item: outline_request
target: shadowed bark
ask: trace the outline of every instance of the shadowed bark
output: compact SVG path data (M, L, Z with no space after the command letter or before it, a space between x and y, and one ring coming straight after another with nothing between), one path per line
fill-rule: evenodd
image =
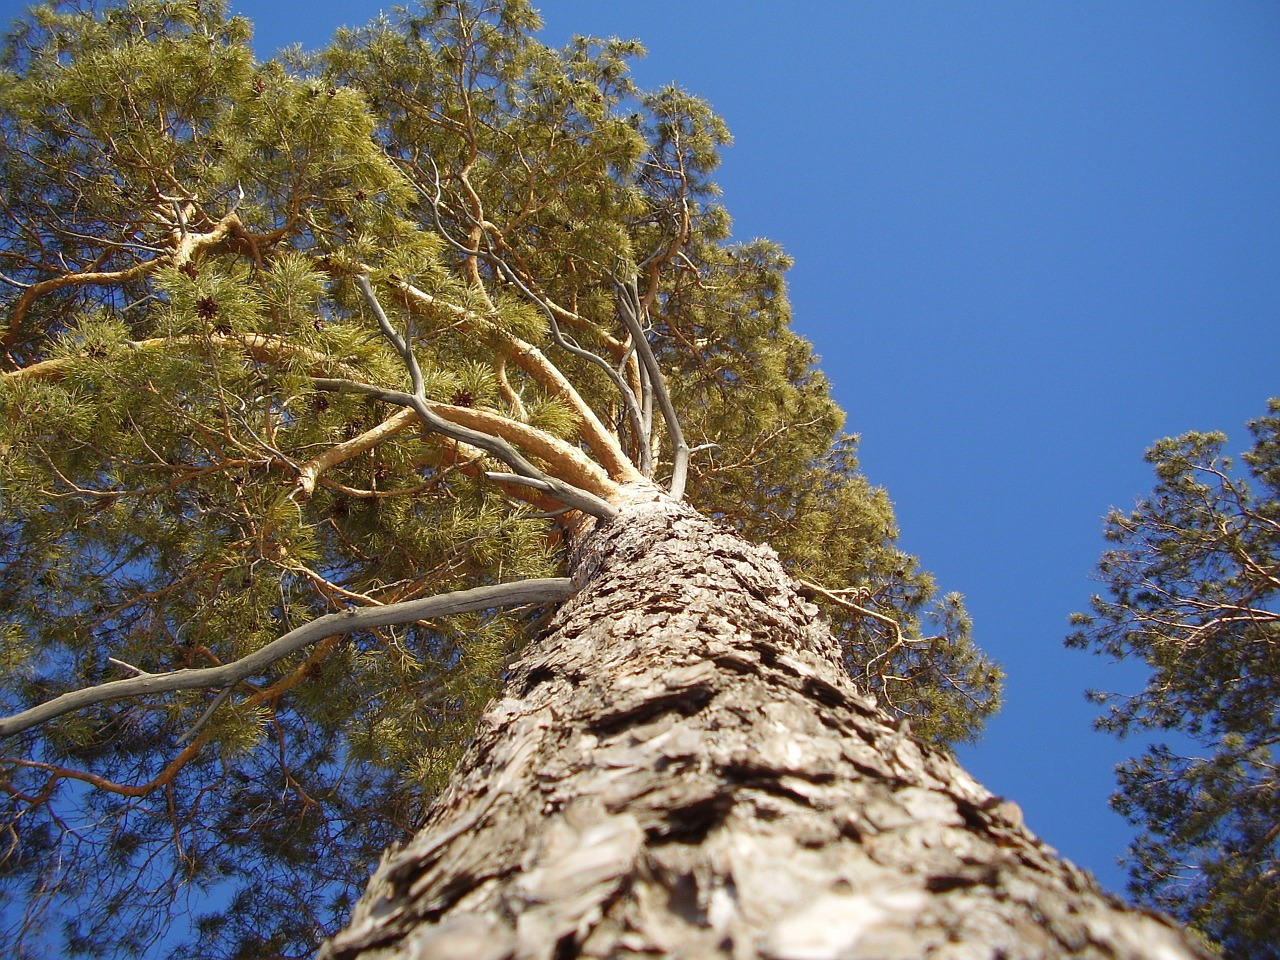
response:
M322 949L322 958L538 958L663 956L755 958L1021 958L1073 956L1171 959L1207 956L1162 918L1125 907L1026 830L1015 807L993 796L941 752L923 746L855 690L842 668L836 643L767 547L752 546L719 525L664 498L630 505L581 543L574 567L581 588L512 671L503 696L489 708L467 757L414 840L385 856L349 926Z

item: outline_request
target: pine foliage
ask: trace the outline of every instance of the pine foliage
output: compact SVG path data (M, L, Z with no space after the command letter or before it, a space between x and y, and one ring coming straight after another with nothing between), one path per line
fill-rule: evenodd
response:
M1226 437L1220 433L1192 433L1158 442L1146 455L1157 475L1157 487L1130 512L1114 511L1107 520L1108 549L1098 566L1109 595L1094 598L1092 614L1076 615L1077 630L1066 642L1116 659L1136 658L1151 670L1145 689L1133 696L1093 693L1093 700L1111 705L1098 726L1121 736L1140 730L1173 734L1120 766L1114 807L1144 831L1130 849L1131 892L1195 925L1234 958L1280 957L1280 785L1276 770L1276 743L1280 741L1280 435L1280 400L1271 400L1268 414L1249 424L1254 441L1241 473L1223 453Z
M663 481L678 469L677 443L661 429L634 339L618 318L630 301L670 388L689 449L687 499L777 550L840 627L851 671L890 707L943 744L974 737L997 702L999 671L971 646L964 610L898 549L889 499L865 480L809 345L790 330L783 253L769 242L735 243L712 176L729 133L705 102L677 88L637 90L627 70L638 43L576 39L559 51L536 43L537 14L525 1L436 0L339 34L323 54L257 61L248 24L219 0L134 0L91 8L72 2L36 7L10 30L0 78L0 663L0 710L7 714L110 679L229 663L325 613L560 573L568 514L542 486L510 481L492 451L424 427L395 397L420 387L443 420L517 446L539 471L604 496L643 466ZM514 650L538 629L543 609L480 612L329 638L230 688L99 703L3 740L0 774L0 886L28 911L5 913L9 954L38 953L41 917L62 924L55 940L71 953L129 956L164 947L205 957L302 956L337 926L380 850L412 829L443 780ZM414 362L379 327L375 302Z

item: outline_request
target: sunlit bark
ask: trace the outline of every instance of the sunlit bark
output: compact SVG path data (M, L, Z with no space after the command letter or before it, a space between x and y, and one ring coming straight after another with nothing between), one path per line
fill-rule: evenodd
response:
M583 586L511 673L503 697L490 707L465 761L416 838L386 856L348 928L322 950L323 958L541 958L650 956L816 958L1095 956L1174 959L1205 956L1162 918L1125 908L1024 829L1016 807L988 793L942 752L924 746L852 687L831 636L767 547L753 546L687 508L653 495L631 504L578 548L574 576Z

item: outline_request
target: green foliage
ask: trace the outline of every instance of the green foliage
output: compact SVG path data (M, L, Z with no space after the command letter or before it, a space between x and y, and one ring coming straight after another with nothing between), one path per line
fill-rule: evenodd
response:
M1147 454L1159 482L1130 513L1112 512L1107 521L1108 548L1098 567L1110 595L1093 599L1093 613L1076 615L1068 644L1112 657L1141 659L1151 671L1146 688L1135 696L1091 693L1096 702L1112 704L1098 726L1119 735L1146 730L1182 733L1172 744L1158 743L1119 767L1115 808L1146 831L1131 848L1132 892L1192 923L1234 958L1276 957L1280 934L1280 827L1280 782L1277 778L1275 746L1280 735L1280 400L1271 400L1268 415L1250 423L1254 446L1243 457L1247 478L1222 453L1224 434L1192 433L1158 442Z
M627 74L637 43L578 39L556 51L531 40L537 17L524 0L432 2L342 33L318 57L256 62L247 25L218 0L134 0L87 9L73 2L39 6L12 28L0 70L0 272L6 280L0 323L0 713L10 714L70 690L132 675L231 662L322 613L562 572L566 526L556 504L485 479L503 466L474 448L422 432L381 399L318 389L319 377L404 389L411 379L353 280L370 274L393 327L410 342L431 401L601 456L584 426L594 415L634 461L650 445L660 479L673 465L669 441L636 432L601 366L559 346L570 341L638 383L634 350L618 322L618 279L638 276L651 336L694 453L688 493L695 505L774 547L832 615L853 673L890 708L943 744L974 737L997 700L999 672L972 647L964 610L898 549L889 499L865 481L809 345L789 329L784 255L771 243L732 244L712 176L728 133L706 103L677 88L640 92ZM540 629L545 610L470 615L325 640L230 689L98 705L5 741L0 766L0 884L13 899L62 919L69 953L132 955L151 950L194 895L229 906L199 920L185 949L203 957L304 955L341 921L371 861L417 824L515 651Z

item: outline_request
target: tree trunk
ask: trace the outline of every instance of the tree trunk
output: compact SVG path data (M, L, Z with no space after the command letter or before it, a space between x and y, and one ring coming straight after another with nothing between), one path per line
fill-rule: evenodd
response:
M754 546L684 506L657 501L631 505L584 541L574 566L581 588L512 671L503 697L488 710L466 758L416 838L385 856L348 927L321 950L323 958L464 958L468 960L592 957L861 958L1208 957L1164 919L1125 907L1024 829L1016 807L990 794L943 753L921 744L856 691L840 663L838 645L767 547Z

